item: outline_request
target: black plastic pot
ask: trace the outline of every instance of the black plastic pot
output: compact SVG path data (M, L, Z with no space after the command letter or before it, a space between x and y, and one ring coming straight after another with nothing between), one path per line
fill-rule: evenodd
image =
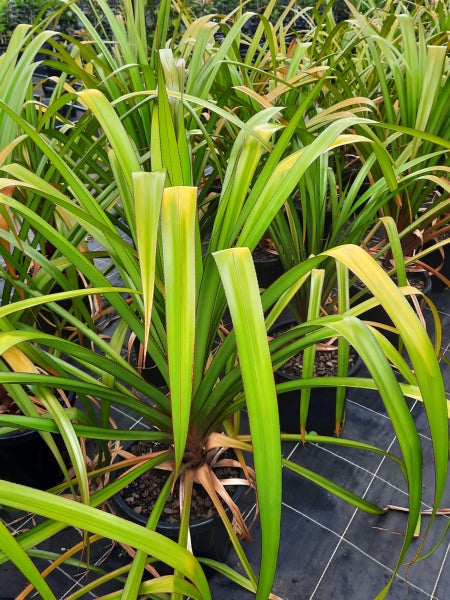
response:
M195 521L190 524L190 531L193 555L201 557L210 558L223 563L229 551L230 543L229 536L221 519L217 513L213 516ZM147 524L148 519L134 512L123 499L119 494L114 495L114 501L120 513L126 518L131 521L144 526ZM157 532L177 542L179 534L179 524L159 522L156 528ZM242 491L240 486L233 499L236 503L238 491Z
M37 431L31 430L23 430L0 436L0 479L24 485L38 489L47 489L63 481L63 474L50 449ZM53 435L54 439L61 451L64 446L61 436ZM69 393L69 399L72 405L74 399L74 393Z
M254 263L259 287L266 289L284 273L284 269L281 260L277 255L272 258L264 259L263 260L254 258Z
M0 478L12 482L39 489L47 489L61 482L63 478L61 470L49 448L38 433L30 430L9 434L0 437Z
M363 321L370 321L393 327L394 325L384 308L379 305L359 315ZM400 339L399 334L380 328L381 333L390 341L390 343L397 347L399 346ZM426 296L431 290L432 284L431 279L426 272L421 272L420 276L424 279L423 292ZM354 283L350 291L350 297L363 290L361 286ZM368 292L358 299L355 304L358 304L373 296ZM409 303L413 305L411 298L407 297ZM421 300L421 296L417 296L419 304Z
M230 540L225 527L217 512L213 516L197 520L190 523L190 531L193 555L201 557L210 558L223 563L228 553L230 546ZM135 512L124 500L121 495L118 493L113 496L113 501L117 508L119 514L131 521L143 526L146 526L148 518ZM156 531L176 542L179 536L179 524L160 521L156 527ZM243 490L242 486L238 486L236 491L233 496L233 500L236 504L243 494ZM230 508L225 508L226 512L229 518L231 514Z
M336 387L319 387L311 389L310 399L306 424L306 431L328 436L334 435L336 426ZM301 402L300 398L301 394L300 390L278 393L278 407L281 431L285 433L300 433L300 412ZM292 376L278 369L274 374L276 384L297 380L299 377ZM348 376L354 376L362 365L362 360L358 357L355 363L348 371ZM283 323L280 327L286 327L287 323Z

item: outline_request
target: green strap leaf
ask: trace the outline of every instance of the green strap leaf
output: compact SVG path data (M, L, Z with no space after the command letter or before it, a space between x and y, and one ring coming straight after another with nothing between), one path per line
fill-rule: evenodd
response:
M325 271L322 269L313 269L311 273L310 284L310 293L307 317L308 321L320 317L321 300ZM314 367L316 352L316 345L310 345L303 352L302 378L308 378L313 376ZM301 390L300 399L300 430L304 439L306 423L310 400L310 396L311 392L310 388L305 388Z
M227 298L234 326L253 442L255 469L259 502L262 534L261 562L260 577L256 596L257 600L265 599L270 595L276 568L280 531L281 505L281 449L278 410L272 367L258 285L251 254L249 248L235 248L217 252L213 254L219 270Z
M124 127L112 105L103 93L98 90L82 90L78 94L79 99L85 106L91 110L104 130L121 166L130 188L132 187L131 177L131 173L140 171L140 165L133 146Z
M147 353L147 347L150 330L155 280L155 271L158 231L162 197L166 175L165 170L160 172L146 173L141 172L132 174L135 205L135 215L138 249L144 302L145 334L144 357Z
M209 600L211 596L205 576L198 562L192 554L164 536L139 525L92 507L81 504L65 498L2 480L0 484L0 503L16 509L29 511L60 522L69 523L75 527L98 534L143 551L167 564L183 573L197 588L205 600ZM47 595L48 600L54 600L53 595Z
M325 255L332 256L343 263L356 274L371 291L389 315L398 331L409 355L421 392L429 423L434 453L436 486L433 516L443 495L447 475L449 448L447 406L444 386L437 358L430 340L410 305L392 281L364 250L355 246L344 245L325 252ZM400 405L392 404L389 394L382 394L403 453L408 479L410 512L405 540L397 565L399 567L413 536L416 525L419 518L422 489L422 455L418 435L413 424L409 426L406 420L407 415L401 415L399 411Z
M3 523L0 520L0 543L2 550L14 564L18 567L28 580L36 589L41 595L44 600L56 600L56 598L50 589L47 583L29 557L20 545L14 538Z
M196 223L196 188L186 187L175 187L164 190L161 219L161 229L164 263L168 358L174 440L176 461L176 470L180 467L185 447L188 432L192 393L192 383L195 340L196 269L195 233Z
M370 502L363 499L352 492L333 482L302 466L284 459L282 465L311 481L330 492L334 495L370 514L380 515L386 513L386 509L382 509Z

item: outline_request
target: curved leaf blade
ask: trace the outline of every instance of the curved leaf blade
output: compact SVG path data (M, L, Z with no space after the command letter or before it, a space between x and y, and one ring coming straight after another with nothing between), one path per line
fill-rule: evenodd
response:
M213 254L219 270L227 298L234 326L252 436L261 522L262 540L260 577L256 596L257 600L266 599L270 594L275 573L280 535L281 503L281 448L278 409L273 373L258 285L251 254L249 248L235 248L217 252Z
M149 556L154 556L174 568L180 571L193 582L205 600L210 600L211 596L205 576L196 558L190 553L171 540L162 535L126 520L98 509L38 490L1 480L0 491L0 503L10 507L33 512L57 521L71 524L72 526L98 534L146 552Z
M196 188L179 186L165 189L163 197L161 219L161 229L164 265L167 336L168 357L173 429L176 461L176 469L180 467L187 439L191 406L195 332L196 274L195 230L196 222Z

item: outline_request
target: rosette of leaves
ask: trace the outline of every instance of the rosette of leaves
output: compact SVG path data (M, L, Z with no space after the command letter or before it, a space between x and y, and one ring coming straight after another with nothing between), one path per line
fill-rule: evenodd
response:
M24 381L47 388L56 385L78 393L89 413L65 424L71 440L88 436L100 441L100 470L89 473L76 450L73 457L79 496L70 499L1 482L0 503L35 512L49 519L31 533L15 539L2 527L2 561L11 558L45 597L53 598L41 576L30 563L28 539L41 543L70 523L100 536L107 536L137 549L123 588L128 598L136 598L139 593L176 592L209 599L209 591L198 561L186 551L190 494L186 486L181 536L178 545L154 533L159 511L151 515L147 528L132 525L99 509L100 505L139 474L138 469L91 494L89 481L116 468L109 464L107 440L163 438L172 445L164 458L172 463L173 478L186 472L188 481L197 476L221 511L206 455L217 448L231 447L245 474L244 454L250 454L254 463L262 532L262 554L260 575L254 572L228 519L223 519L246 576L211 561L206 563L264 599L271 593L277 558L281 503L281 465L285 465L362 509L380 515L385 510L281 457L280 439L297 439L279 434L273 370L300 351L312 354L317 343L335 334L342 340L342 362L350 343L356 348L372 374L367 378L347 378L342 370L334 384L378 388L403 450L403 460L395 459L405 475L409 493L409 517L402 550L394 570L401 564L419 520L422 483L420 439L404 398L410 395L423 401L429 419L434 449L436 482L435 511L439 504L445 483L448 452L447 402L434 348L403 295L414 292L408 288L400 291L363 249L348 245L330 249L295 266L260 296L250 253L313 162L323 154L354 139L343 133L359 121L356 116L340 119L327 126L305 147L293 151L290 143L299 121L287 124L276 141L272 138L280 126L271 120L277 109L263 110L245 124L233 145L206 253L202 254L196 189L191 183L189 148L176 130L169 100L178 96L161 85L158 89L158 116L153 122L152 162L161 168L144 173L137 151L113 106L100 91L88 90L78 94L107 140L111 185L105 198L83 184L80 165L64 159L47 140L2 104L55 166L67 185L60 189L20 165L4 165L8 184L43 197L73 217L73 239L68 239L22 202L1 194L0 201L35 227L94 286L89 290L70 290L44 297L29 291L29 297L0 309L6 319L28 307L50 302L95 349L27 328L2 327L3 350L19 345L54 367L60 376L10 373L1 378L5 383ZM309 320L268 344L266 333L297 291L325 260L335 260L340 279L345 283L350 269L374 292L374 298L349 311L347 294L341 293L339 314L317 318L317 293ZM60 299L80 297L89 293L104 295L119 317L113 337L107 341L57 304ZM145 381L120 353L130 332L138 337L166 380L169 396ZM389 311L409 353L412 369L383 336L357 319L367 306L380 302ZM118 431L108 425L112 403L136 412L160 431ZM0 418L2 425L33 427L41 431L57 431L60 425L53 419ZM166 561L176 572L166 578L147 580L143 570L149 557ZM79 250L75 240L89 232L104 249L87 255ZM307 377L281 386L305 390L313 386L328 385L328 380ZM121 238L111 206L120 206L131 240ZM240 433L240 411L247 406L252 434ZM226 332L220 324L228 303L234 328ZM112 286L106 276L114 265L124 287ZM91 259L107 258L112 264L103 272ZM393 362L407 382L399 385L389 362ZM356 445L341 438L323 438L324 443ZM100 404L100 417L89 407L91 396ZM367 451L383 452L360 441L356 446ZM153 458L139 467L145 470L156 466ZM262 169L257 168L265 151L268 155ZM142 402L134 389L151 401ZM389 584L378 597L387 595ZM51 267L42 260L43 270Z

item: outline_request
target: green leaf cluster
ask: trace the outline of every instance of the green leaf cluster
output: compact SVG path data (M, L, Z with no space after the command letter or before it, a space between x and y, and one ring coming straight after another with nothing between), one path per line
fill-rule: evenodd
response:
M194 478L204 486L223 520L245 576L223 566L204 561L263 600L271 596L280 539L282 467L288 468L364 511L382 515L383 508L281 456L281 440L316 441L383 454L400 466L408 492L409 510L403 545L390 581L377 597L385 597L419 524L424 467L435 471L435 494L430 531L446 484L448 456L448 406L439 365L440 323L431 303L437 335L435 348L407 299L418 291L407 285L403 239L414 229L439 221L442 228L448 226L447 140L445 114L448 80L439 27L446 21L442 6L435 7L439 25L418 7L407 14L388 3L382 13L352 11L352 20L338 24L329 6L305 14L312 24L304 36L290 38L292 1L274 20L275 0L261 11L253 38L242 32L253 16L240 9L231 16L213 20L206 14L195 20L180 8L176 22L171 24L171 3L162 1L157 14L157 36L148 40L144 1L125 1L123 19L103 0L95 6L105 27L97 28L75 2L70 8L83 26L89 43L67 35L56 38L46 16L41 25L18 27L0 64L7 77L0 82L0 271L3 283L0 317L0 382L22 408L23 416L0 416L1 435L23 427L38 430L57 454L52 435L61 432L73 469L72 481L59 455L66 482L50 492L40 492L2 481L0 504L44 515L42 524L15 538L2 526L0 562L13 561L45 599L54 596L32 562L36 547L70 524L86 530L85 547L104 536L136 549L133 561L115 573L102 573L82 591L94 590L110 577L123 584L122 598L135 599L139 594L211 597L199 560L188 551L188 520ZM336 431L339 435L346 386L378 390L399 441L401 458L385 454L381 449L341 437L315 438L305 430L310 388L336 385ZM244 535L247 526L213 470L225 447L234 451L234 463L243 473L241 484L256 488L262 533L260 572L251 565L218 496L224 497ZM172 472L145 529L102 510L103 503L145 471L163 464ZM286 272L266 290L259 288L251 253L261 239L269 234L282 259ZM165 440L168 450L126 463L136 467L115 479L107 477L120 466L111 460L116 440ZM183 487L183 516L178 545L155 532L163 504L177 478ZM298 435L280 434L276 391L298 388L302 406ZM338 339L339 366L336 378L313 378L311 369L317 345L333 336ZM424 466L419 434L408 408L407 397L421 400L428 419L435 464ZM388 312L407 352L409 362L363 314L378 303ZM36 98L36 55L45 43L55 69L51 98ZM162 389L146 381L127 351L136 338L165 381ZM306 363L302 378L276 387L273 372L300 351ZM111 427L112 407L136 413L148 427L123 432ZM285 309L295 312L298 325L272 341L267 333ZM355 347L368 369L368 377L347 378L348 346ZM95 438L100 446L96 471L86 468L82 438ZM355 306L350 303L349 284L356 275L373 295ZM80 408L63 410L55 398L54 389L76 391ZM156 560L167 562L174 574L148 579L146 567ZM375 260L385 255L395 258L398 286ZM437 195L423 213L418 191L423 184ZM372 233L381 223L387 232L379 247L367 249ZM53 558L52 568L72 560L83 544ZM40 417L23 386L32 391L49 412ZM114 332L106 338L99 324L106 315L114 319ZM48 309L51 331L45 334L36 317ZM248 414L250 435L241 428L242 410ZM333 219L330 233L324 234L327 209ZM93 251L85 239L94 239L99 246ZM327 302L336 283L337 297Z

